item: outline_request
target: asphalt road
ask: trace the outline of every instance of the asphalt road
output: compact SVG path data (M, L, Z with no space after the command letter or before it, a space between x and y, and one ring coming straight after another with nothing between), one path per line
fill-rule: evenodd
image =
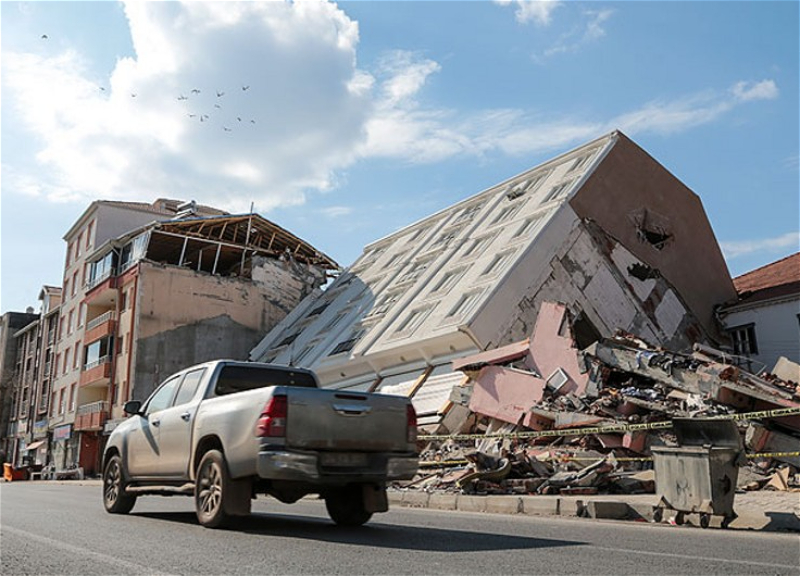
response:
M629 523L431 511L396 508L358 529L343 529L331 524L321 501L305 500L289 506L261 497L254 504L254 514L232 530L208 530L197 525L190 498L142 497L128 517L105 514L100 501L100 487L38 482L17 482L0 486L0 571L3 575L42 574L414 574L505 574L620 574L787 574L800 575L800 536L793 534L755 533Z

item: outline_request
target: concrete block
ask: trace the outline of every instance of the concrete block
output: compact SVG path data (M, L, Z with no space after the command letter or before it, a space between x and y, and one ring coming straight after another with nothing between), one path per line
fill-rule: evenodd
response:
M458 494L446 493L430 493L427 506L429 509L448 510L456 510L457 506Z
M561 516L574 517L581 517L584 513L584 501L580 499L567 497L561 497L559 500L559 513Z
M427 508L430 496L430 494L426 492L409 491L404 493L402 502L404 506L414 507Z
M560 511L560 500L558 497L546 496L525 496L521 498L522 509L521 507L521 513L529 515L559 515Z
M521 497L515 496L486 496L486 512L490 513L507 514L515 514L520 513L522 506L522 501Z
M630 515L630 510L629 505L625 502L609 500L592 500L587 503L585 507L585 516L598 519L627 519Z
M397 505L402 505L403 500L404 492L393 490L389 489L391 490L387 490L387 495L389 503Z
M457 503L457 508L459 511L472 512L486 512L487 498L486 496L462 495L464 494L458 496Z

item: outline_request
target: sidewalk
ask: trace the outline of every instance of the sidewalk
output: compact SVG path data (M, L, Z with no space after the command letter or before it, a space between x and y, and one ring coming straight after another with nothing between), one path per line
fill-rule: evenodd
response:
M417 507L430 509L540 516L578 517L652 522L654 507L658 500L654 494L632 495L548 496L500 496L496 495L482 496L465 495L453 493L389 490L389 502L396 506ZM734 511L739 515L730 525L728 529L776 531L800 531L800 494L788 492L757 491L753 492L736 493L734 501ZM700 526L698 514L686 514L686 525ZM710 528L720 528L721 517L714 516L711 521ZM674 513L665 510L662 522L669 523L674 517Z

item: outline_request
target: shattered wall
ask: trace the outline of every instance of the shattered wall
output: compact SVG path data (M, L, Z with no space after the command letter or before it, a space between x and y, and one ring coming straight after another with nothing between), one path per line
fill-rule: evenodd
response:
M320 276L309 272L304 266L262 258L253 272L255 281L233 277L225 277L147 262L141 262L136 308L137 314L135 355L133 359L132 398L143 399L167 376L192 364L222 358L245 360L262 335L281 321L320 280Z
M570 201L570 205L581 218L590 219L660 277L664 278L682 297L709 334L718 335L714 314L715 305L736 300L736 291L699 197L644 151L620 133L619 140L604 160Z
M647 341L674 349L688 349L695 342L708 340L704 328L666 279L639 260L624 246L606 234L594 223L580 220L571 209L565 209L559 213L531 251L513 273L513 280L502 287L493 303L484 310L472 328L482 342L489 342L489 348L524 339L533 332L539 310L543 302L554 301L566 304L575 322L575 329L579 347L585 347L599 337L609 337L619 329L636 334ZM510 323L500 326L494 333L484 332L484 328L493 324L484 320L489 317L510 317ZM553 244L551 249L541 250L542 245ZM502 314L497 305L503 305L506 310ZM506 314L509 307L513 308L514 314ZM569 227L566 237L562 231Z

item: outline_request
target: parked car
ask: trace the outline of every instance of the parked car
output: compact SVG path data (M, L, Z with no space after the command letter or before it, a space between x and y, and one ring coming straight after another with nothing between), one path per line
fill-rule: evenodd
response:
M267 364L219 360L193 366L167 378L144 403L135 400L125 403L125 413L132 415L112 431L103 454L103 502L108 513L127 514L141 495L193 495L198 522L207 527L225 526L233 517L249 515L255 494L269 494L285 503L293 503L308 494L318 494L324 499L330 517L339 525L358 526L368 521L373 513L388 511L386 482L412 478L417 471L416 412L407 397L320 388L315 373L304 369Z

